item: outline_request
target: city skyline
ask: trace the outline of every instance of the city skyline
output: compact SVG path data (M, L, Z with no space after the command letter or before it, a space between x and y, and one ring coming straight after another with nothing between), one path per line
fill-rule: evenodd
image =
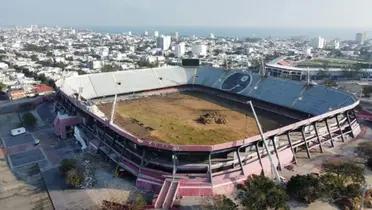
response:
M216 3L210 0L199 1L193 0L176 2L169 0L156 1L142 0L137 1L121 0L110 0L106 1L92 0L81 0L77 1L67 0L62 2L54 0L39 0L35 1L17 0L13 1L7 0L2 3L3 10L0 14L0 25L28 25L32 24L45 25L78 26L138 26L142 27L151 26L170 26L193 27L198 26L221 27L296 28L356 28L370 31L372 27L371 19L372 15L368 10L372 7L372 2L365 0L352 1L348 0L330 0L326 1L316 0L312 1L300 0L286 0L282 1L266 0L236 0Z

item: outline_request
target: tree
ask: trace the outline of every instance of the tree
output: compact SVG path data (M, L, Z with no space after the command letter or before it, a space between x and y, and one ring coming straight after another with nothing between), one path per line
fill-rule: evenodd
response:
M319 69L319 71L318 71L316 76L318 80L319 79L326 79L330 77L329 69Z
M75 159L63 159L61 162L59 169L59 170L64 177L67 173L69 171L73 169L77 168L77 163Z
M116 195L107 200L103 200L101 205L101 209L104 210L121 210L125 209L132 210L144 210L147 203L144 197L139 193L135 193L129 201L128 200L122 198L126 197L125 195L121 195L116 193L114 194Z
M322 67L325 71L328 71L329 70L330 62L329 60L323 60L321 61Z
M367 160L366 165L371 171L372 169L372 157L369 157Z
M323 170L328 174L333 174L337 177L338 181L340 184L353 183L364 184L365 182L364 172L364 168L355 164L356 163L346 162L341 162L339 163L327 163L323 164Z
M323 169L325 174L320 177L321 185L322 185L321 190L324 196L334 199L338 199L344 197L354 198L358 193L354 192L360 192L362 186L365 182L364 172L364 168L349 162L342 162L338 163L329 163L323 164Z
M203 209L208 210L236 210L238 209L238 205L236 204L230 199L223 195L218 195L214 197L213 198L212 203L204 206Z
M110 72L115 71L115 69L113 65L111 65L107 64L103 66L101 71L104 72Z
M0 82L0 92L5 90L6 86L6 85Z
M337 85L336 81L332 80L328 80L328 79L324 81L324 85L328 87L337 87Z
M262 210L271 208L278 209L289 209L286 203L288 200L288 196L285 190L280 186L276 184L270 179L264 176L253 175L246 180L243 184L238 186L239 191L238 198L241 202L242 205L248 209L257 210Z
M34 61L38 61L38 56L34 54L32 55L31 56L31 60Z
M132 210L143 210L146 204L146 200L145 199L142 195L143 194L136 193L138 194L135 194L133 199L129 202L129 209Z
M360 155L366 158L371 157L372 157L372 142L368 141L369 142L363 142L359 144L357 150Z
M39 77L38 78L41 82L42 83L46 84L48 80L45 75L46 74L41 74L37 76Z
M37 121L37 120L34 115L30 112L25 113L22 117L22 120L25 125L31 127L35 126Z
M75 188L79 188L82 183L84 179L84 177L82 173L79 169L75 168L68 171L65 177L65 183Z
M372 92L372 86L367 86L363 87L363 95L366 97L370 97L370 96Z
M305 175L298 175L291 177L287 184L287 191L290 197L294 198L296 200L309 204L313 202L321 196L321 194L319 190L321 185L320 183L319 176L317 176L312 174L309 174Z

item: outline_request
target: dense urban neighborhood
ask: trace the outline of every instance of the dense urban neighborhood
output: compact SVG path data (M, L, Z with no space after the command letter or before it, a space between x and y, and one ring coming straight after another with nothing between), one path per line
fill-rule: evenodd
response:
M353 209L372 208L372 143L372 40L367 32L355 31L355 38L351 40L305 36L277 37L248 35L244 37L222 36L212 31L208 36L186 35L178 32L166 33L157 30L138 32L124 31L120 33L98 31L81 28L30 25L32 26L0 27L0 209L70 209L136 210L149 209L212 209L224 210L247 209Z
M339 77L356 80L368 80L371 76L372 43L367 38L367 33L358 33L355 40L326 40L320 36L315 38L295 37L286 39L272 38L241 38L221 37L215 36L212 32L209 37L184 36L176 31L172 34L162 34L158 31L149 32L145 31L141 34L133 34L129 32L119 34L101 33L85 30L80 30L69 28L29 26L31 27L14 27L0 29L0 81L2 89L7 86L10 91L9 95L11 99L16 99L50 93L50 88L38 85L42 83L54 88L54 82L67 77L91 73L117 71L154 67L181 65L183 58L200 58L200 64L228 69L242 69L256 71L263 62L267 63L272 75L277 75L284 68L288 72L302 72L304 80L309 70L314 80L324 79L328 80Z

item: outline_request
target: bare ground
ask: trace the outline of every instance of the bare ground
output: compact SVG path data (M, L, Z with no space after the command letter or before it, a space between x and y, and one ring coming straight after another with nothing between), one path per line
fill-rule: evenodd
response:
M220 98L209 96L200 93L188 92L186 93L175 93L162 96L154 96L126 101L118 102L115 117L115 123L125 128L125 129L141 138L150 140L159 141L176 144L214 144L237 140L259 134L254 119L248 111L230 105L228 101L224 101ZM217 112L225 117L227 123L223 124L211 123L213 124L203 124L198 122L198 118L205 113L214 111ZM99 107L108 117L112 106L110 103L99 105Z

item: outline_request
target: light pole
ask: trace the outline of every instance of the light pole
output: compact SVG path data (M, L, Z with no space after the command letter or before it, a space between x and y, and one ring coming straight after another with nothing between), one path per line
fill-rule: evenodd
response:
M113 103L111 113L109 124L113 124L114 119L114 115L116 106L118 91L117 86L120 86L121 84L121 82L117 82L115 77L114 73L112 74L115 86L115 94Z
M247 101L249 104L252 110L256 123L257 126L259 130L261 138L263 142L263 144L267 152L268 156L272 169L272 171L275 177L276 182L279 184L281 183L281 179L278 171L274 163L270 152L263 133L261 125L256 114L255 109L253 105L252 101Z

